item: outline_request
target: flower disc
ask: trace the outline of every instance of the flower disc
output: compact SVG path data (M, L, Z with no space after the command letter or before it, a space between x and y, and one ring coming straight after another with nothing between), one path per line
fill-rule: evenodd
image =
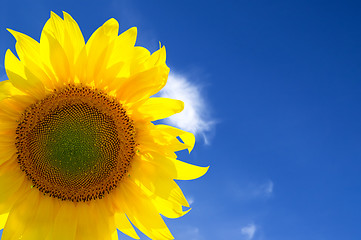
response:
M37 102L28 107L22 116L17 129L17 139L18 161L21 168L32 181L34 186L44 193L63 200L84 201L103 197L105 193L109 193L126 174L131 160L134 154L135 140L135 130L133 124L129 119L120 103L100 91L87 87L70 85L62 89L55 91L44 99Z

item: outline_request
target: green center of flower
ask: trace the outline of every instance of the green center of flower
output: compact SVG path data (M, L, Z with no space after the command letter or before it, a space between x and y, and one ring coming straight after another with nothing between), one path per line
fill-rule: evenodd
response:
M63 200L80 201L85 201L102 197L116 186L127 173L131 160L134 154L135 140L135 130L133 124L129 119L124 110L118 102L101 92L84 87L68 86L60 91L56 91L44 99L30 106L24 113L17 129L17 138L18 160L21 168L40 191Z
M101 132L94 131L88 123L83 124L67 119L61 119L64 120L59 123L55 120L55 129L50 128L48 133L43 134L48 138L43 142L44 146L43 150L50 164L55 167L60 169L62 172L73 175L84 173L93 167L100 160L101 154L101 150L100 145L96 143L101 139Z
M87 121L75 121L72 119L66 119L54 119L52 124L48 124L49 129L47 133L43 133L46 135L46 139L43 143L44 147L43 151L50 164L67 174L76 175L86 172L93 167L99 162L101 155L101 148L98 142L101 141L101 137L102 133L93 128ZM91 116L79 116L82 120L87 119L91 121L94 116L90 115Z
M103 171L109 168L115 160L114 158L118 155L119 147L119 141L115 123L110 117L102 113L97 109L86 104L76 104L61 108L48 115L32 130L32 134L30 134L29 141L39 145L39 154L42 154L42 159L43 163L47 163L49 167L55 168L65 176L79 178L86 176L89 172L107 174ZM104 169L103 165L110 166ZM37 136L36 140L32 136Z

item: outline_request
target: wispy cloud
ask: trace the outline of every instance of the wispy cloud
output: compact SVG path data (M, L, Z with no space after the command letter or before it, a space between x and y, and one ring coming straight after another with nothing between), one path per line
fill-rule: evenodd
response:
M258 189L257 188L255 194L263 195L267 197L271 196L273 192L274 184L271 180L269 180L265 183L260 185Z
M255 224L250 224L246 226L241 228L241 234L245 236L247 240L252 240L256 232L257 228Z
M250 183L246 184L230 182L228 188L231 193L237 198L241 200L266 199L272 197L274 190L274 185L273 181L269 180L266 181L262 183Z
M188 226L181 226L177 228L174 234L175 238L181 240L204 240L204 238L201 233L199 228L198 227Z
M170 124L178 127L184 130L194 133L194 134L203 136L206 144L209 143L207 135L215 124L214 120L210 119L208 111L209 107L205 101L201 93L201 87L195 83L190 81L184 76L175 73L169 75L168 81L165 87L160 91L159 96L164 97L178 99L183 101L185 106L183 111L168 118L165 121Z
M187 197L187 200L190 206L191 205L195 202L195 199L192 197Z
M262 231L262 227L260 225L256 224L251 220L241 219L237 219L239 220L223 221L222 224L218 224L216 229L213 233L211 228L210 232L207 232L208 236L212 236L215 237L210 239L226 239L249 240L259 240L264 239ZM242 216L239 217L242 218Z

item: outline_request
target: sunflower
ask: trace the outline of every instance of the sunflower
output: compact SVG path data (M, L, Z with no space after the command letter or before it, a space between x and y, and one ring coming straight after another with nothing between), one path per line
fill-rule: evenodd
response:
M134 238L139 238L132 225L152 239L174 239L161 217L174 218L182 216L187 212L183 207L190 207L175 180L188 180L197 178L205 174L209 167L196 166L177 160L176 152L182 150L191 151L195 143L193 134L170 126L152 123L182 111L184 102L172 99L151 97L166 85L169 69L166 65L166 52L164 46L152 54L146 49L135 45L137 30L133 27L118 36L118 21L110 19L94 32L86 43L77 24L70 15L64 12L62 18L52 12L43 29L39 42L19 32L9 30L16 40L17 57L8 49L5 56L5 68L9 80L0 82L0 228L4 228L2 239L34 239L63 240L118 239L117 229Z

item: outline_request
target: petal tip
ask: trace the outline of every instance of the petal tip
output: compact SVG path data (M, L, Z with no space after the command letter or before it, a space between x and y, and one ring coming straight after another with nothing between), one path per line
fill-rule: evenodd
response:
M18 32L9 28L6 28L7 31L11 33L10 34L16 39L17 42L18 40Z

